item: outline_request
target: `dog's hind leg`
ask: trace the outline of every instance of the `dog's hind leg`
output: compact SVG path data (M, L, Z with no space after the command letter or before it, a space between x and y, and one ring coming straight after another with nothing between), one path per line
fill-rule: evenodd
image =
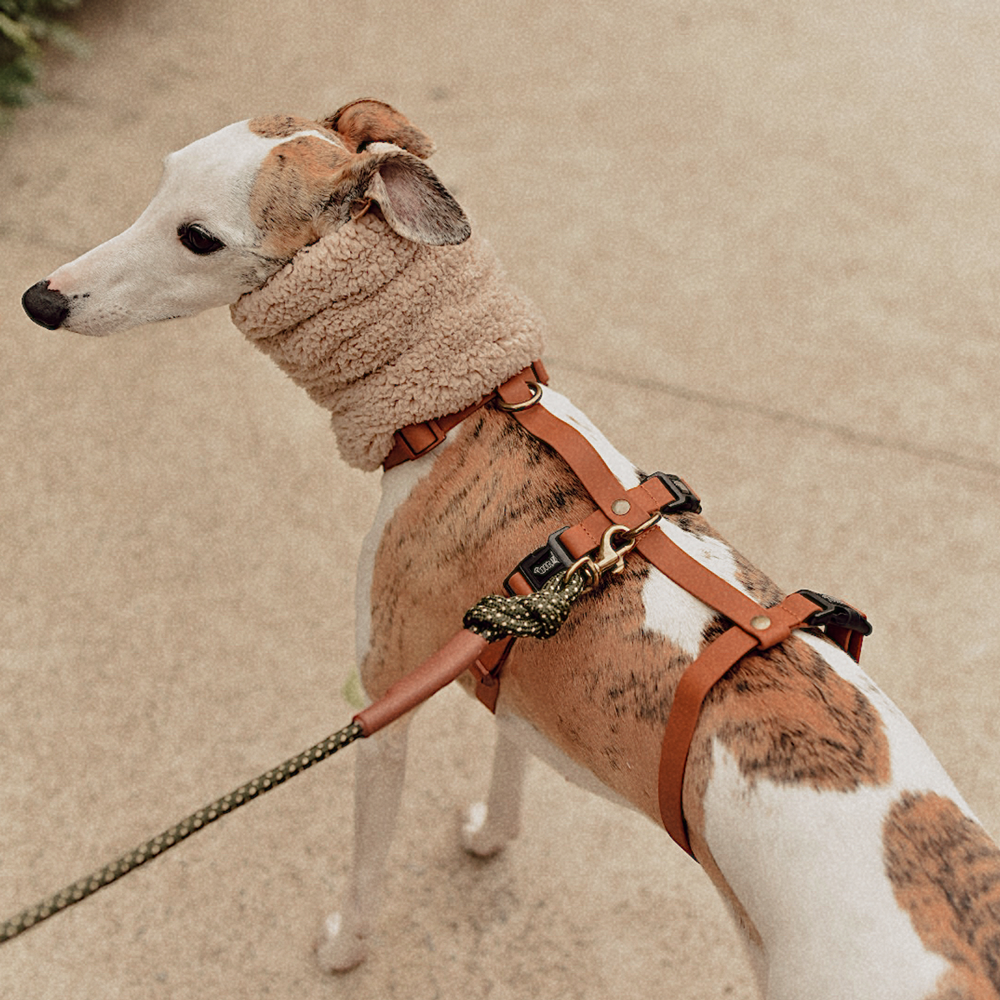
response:
M522 744L510 735L503 726L498 726L491 782L486 802L474 802L467 811L462 830L462 844L468 852L481 857L490 857L504 848L520 832L524 779L528 755Z
M381 904L386 862L397 820L404 782L409 718L405 717L357 744L354 833L354 855L347 897L341 911L329 915L322 924L316 947L318 960L325 971L342 972L355 967L365 959Z

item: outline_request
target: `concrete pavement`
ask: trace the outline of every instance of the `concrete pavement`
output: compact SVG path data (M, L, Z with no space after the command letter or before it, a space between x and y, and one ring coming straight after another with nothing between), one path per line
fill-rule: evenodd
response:
M239 337L224 310L100 341L40 330L20 312L20 292L63 262L123 229L149 200L165 153L232 121L269 111L327 113L358 95L394 103L438 143L432 164L551 323L546 358L553 376L639 464L679 472L699 491L714 525L783 585L835 592L867 609L875 624L864 665L921 729L989 830L1000 834L999 639L991 618L1000 595L997 315L1000 169L1000 11L985 3L652 2L628 4L286 3L90 0L77 22L95 48L89 62L53 58L47 80L53 101L20 113L0 148L0 387L0 913L15 912L342 725L352 713L340 690L353 667L353 565L377 496L377 482L340 464L323 413ZM344 978L327 979L312 964L310 938L344 886L351 843L351 750L0 950L0 998L224 997L601 998L614 995L748 998L754 993L735 933L702 873L652 824L583 795L538 764L531 771L525 834L504 857L482 864L461 853L457 811L485 788L492 727L483 710L449 690L417 719L402 832L393 851L380 949L367 965Z

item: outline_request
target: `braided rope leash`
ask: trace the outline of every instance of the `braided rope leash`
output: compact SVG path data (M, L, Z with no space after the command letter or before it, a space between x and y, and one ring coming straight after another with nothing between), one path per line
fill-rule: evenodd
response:
M173 847L194 833L335 753L363 735L360 724L353 723L331 736L206 806L116 860L0 924L0 943L6 942L48 918L87 897Z
M196 832L253 800L368 734L360 722L355 722L185 818L111 863L84 877L0 924L0 944L10 940L116 881L132 870L161 855ZM527 596L509 598L492 595L479 602L465 616L464 627L491 642L510 636L548 638L559 630L575 601L586 589L582 574L560 574L538 592Z

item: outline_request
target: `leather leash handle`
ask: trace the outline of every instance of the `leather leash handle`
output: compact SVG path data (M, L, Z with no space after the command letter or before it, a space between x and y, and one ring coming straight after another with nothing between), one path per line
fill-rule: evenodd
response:
M486 639L468 629L463 629L413 671L390 687L383 696L354 716L352 720L362 727L362 736L367 737L413 709L459 676L474 664L488 644Z

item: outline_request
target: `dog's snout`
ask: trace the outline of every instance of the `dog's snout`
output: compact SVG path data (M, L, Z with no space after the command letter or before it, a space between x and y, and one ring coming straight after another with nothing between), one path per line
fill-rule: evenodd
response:
M22 296L22 305L29 317L36 323L49 329L58 329L66 319L70 310L70 301L64 294L49 287L49 280L43 280L30 287Z

